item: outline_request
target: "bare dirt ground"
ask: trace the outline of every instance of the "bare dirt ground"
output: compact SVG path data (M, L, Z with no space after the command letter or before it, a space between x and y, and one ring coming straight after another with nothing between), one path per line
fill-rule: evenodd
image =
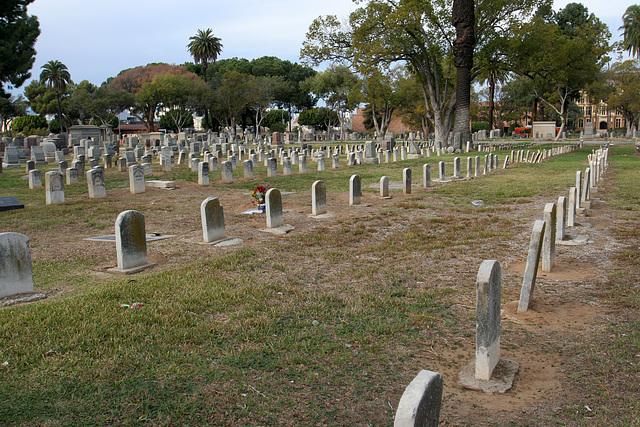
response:
M358 224L369 229L372 240L403 231L418 219L461 214L466 220L491 221L491 216L501 216L497 227L509 227L510 236L495 235L454 253L402 254L396 261L400 269L410 265L430 268L428 283L458 289L451 311L464 319L472 319L475 312L475 275L482 259L498 259L502 266L502 356L519 362L521 367L512 390L503 395L464 390L457 383L458 374L475 352L475 324L467 320L456 336L449 335L426 341L399 377L402 382L416 374L418 369L429 369L442 373L445 381L441 425L546 425L567 401L575 401L581 390L571 390L566 374L573 358L572 344L609 321L616 311L601 295L615 266L614 253L626 243L616 240L611 229L628 220L601 199L609 190L606 180L600 187L586 216L577 217L578 226L566 229L569 236L587 235L590 243L579 246L557 245L556 266L551 274L539 272L531 311L515 314L533 220L541 218L544 204L555 200L539 198L526 203L514 204L500 213L482 212L443 213L448 209L438 198L430 196L429 189L415 188L414 195L404 195L396 190L389 201L365 192L361 206L349 207L347 192L328 194L328 211L334 216L321 219L312 218L309 191L283 195L285 223L296 227L289 235L277 236L265 232L264 214L245 215L241 213L251 208L248 192L217 186L213 195L211 189L188 182L179 182L176 191L148 188L144 195L133 196L125 189L109 190L108 201L122 209L137 209L145 212L147 231L177 236L148 244L149 260L158 264L153 271L165 270L196 258L213 257L244 247L253 248L261 254L280 257L282 263L310 275L312 271L321 270L325 279L314 286L331 287L332 270L343 268L340 263L333 264L314 259L301 259L287 243L291 236L309 236L341 229L338 224ZM100 221L101 227L77 221L61 219L60 227L44 232L30 231L33 259L59 258L72 260L79 253L94 256L98 263L88 273L98 277L105 275L108 268L115 266L115 249L113 243L88 242L81 238L113 233L113 219ZM222 247L196 244L202 240L199 206L204 197L217 196L224 207L227 235L244 240L239 246ZM392 224L384 224L381 219L370 219L383 208L419 200L426 203L425 209L409 209L399 212ZM359 249L363 242L353 241L353 257L384 259ZM394 409L406 384L398 384L388 402ZM61 286L53 295L72 291Z

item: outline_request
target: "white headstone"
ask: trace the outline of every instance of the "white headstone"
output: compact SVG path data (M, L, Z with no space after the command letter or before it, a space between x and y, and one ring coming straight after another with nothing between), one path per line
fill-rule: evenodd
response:
M361 200L361 180L359 175L352 175L350 179L349 194L349 205L356 205L360 204Z
M29 292L33 292L33 282L32 265L30 251L28 243L30 238L22 234L13 232L0 233L0 297Z
M554 266L555 260L555 248L556 234L557 216L556 203L546 203L544 210L544 220L546 223L543 241L542 256L542 272L551 272Z
M201 207L201 217L204 242L211 242L222 239L226 237L224 221L223 208L217 197L209 197L202 202Z
M46 205L63 203L65 202L64 185L64 178L62 173L58 171L51 171L45 173L45 179L46 201Z
M281 194L279 190L275 188L270 188L265 195L265 208L267 228L275 228L283 226L284 223L282 207L282 201Z
M532 298L539 265L540 255L542 248L543 240L543 236L545 233L545 221L541 220L536 220L533 227L529 247L528 253L519 302L517 312L520 313L527 311Z
M312 216L321 215L327 213L326 202L326 185L324 181L318 180L313 183L312 188Z
M439 418L443 388L443 381L442 377L439 373L426 370L422 370L412 381L405 390L398 405L394 422L394 427L438 427L439 423Z
M129 175L130 193L135 194L144 193L146 189L145 180L144 168L142 165L134 164L129 167Z
M104 171L100 168L95 168L87 171L86 173L88 188L89 197L93 199L106 198L106 190L104 178Z
M122 271L140 268L148 266L147 257L145 221L144 216L141 212L133 210L127 210L118 215L115 225L115 229L117 260L117 268Z
M492 373L500 358L500 315L501 293L501 270L500 263L495 260L484 260L479 269L476 283L477 297L476 349L475 370L475 378L479 380L490 380Z

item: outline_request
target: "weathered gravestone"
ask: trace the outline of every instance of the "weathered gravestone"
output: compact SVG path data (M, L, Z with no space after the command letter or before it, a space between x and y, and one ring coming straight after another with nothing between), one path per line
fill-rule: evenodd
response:
M476 309L477 313L476 332L476 358L461 371L458 379L463 387L478 390L482 390L488 393L498 392L503 393L511 389L516 374L519 369L519 363L500 357L500 329L501 273L500 263L495 260L484 260L479 269L476 283L477 299Z
M383 176L380 180L380 197L386 199L390 198L389 193L389 179L387 176Z
M64 203L65 199L64 188L64 177L62 173L58 171L51 171L45 173L45 179L46 201L46 205Z
M313 183L312 188L312 215L316 216L326 214L327 210L326 205L326 185L324 181L318 180Z
M443 388L443 381L442 377L439 373L426 370L422 370L412 381L405 390L401 398L397 408L394 422L394 427L438 427L439 423L439 418Z
M299 155L299 165L298 163L299 168L299 172L300 174L304 174L307 173L307 168L306 155Z
M267 176L270 177L276 177L277 175L277 159L275 158L269 158L267 162Z
M534 289L540 257L540 253L542 249L543 237L545 233L545 221L541 220L536 220L533 227L526 264L517 312L520 313L525 312L528 310L532 297Z
M546 224L543 241L542 256L542 272L551 272L555 263L556 236L557 216L556 203L547 203L544 208L543 217Z
M106 198L106 188L104 178L104 171L100 168L95 168L87 171L86 173L88 189L89 197L92 199Z
M42 188L42 175L40 170L36 169L29 171L29 188L32 189L38 188Z
M426 187L430 187L431 183L431 177L430 164L424 164L423 167L423 187L428 188Z
M32 267L30 251L28 244L29 238L23 234L12 232L0 233L0 297L29 292L33 292L33 282Z
M567 203L567 200L565 196L559 196L557 204L557 215L556 238L557 241L562 241L565 239L566 231Z
M224 219L223 208L219 201L219 199L215 197L209 197L202 202L201 207L201 217L204 242L209 243L218 241L226 237Z
M270 188L265 195L265 206L266 220L267 228L270 229L280 227L284 225L284 221L282 207L282 201L281 192L275 188Z
M129 167L129 175L130 193L135 194L144 193L146 190L144 168L142 165L134 164Z
M74 168L68 168L65 170L66 180L66 184L69 185L74 184L78 184L79 180L78 179L78 170Z
M476 283L477 299L477 308L475 378L482 380L489 380L494 369L500 358L500 313L501 291L501 272L500 263L495 260L484 260L479 269Z
M206 186L209 185L209 163L207 162L202 162L198 163L198 184L202 186Z
M221 170L221 179L223 183L233 183L233 167L231 162L229 161L225 161L220 164Z
M246 160L243 162L244 174L244 178L248 180L254 179L253 164L252 160Z
M403 171L403 193L407 195L411 194L412 176L412 172L410 168L404 168Z
M40 146L34 146L32 147L31 148L31 159L35 161L37 166L38 165L46 165L47 163L46 159L45 158L45 154L43 148Z
M18 168L20 165L19 156L17 148L7 146L5 148L2 166L7 169L14 168Z
M350 180L349 191L349 205L360 205L362 195L361 190L361 180L360 176L356 174L351 176Z
M117 268L109 271L131 275L156 264L148 263L147 256L145 221L144 216L141 212L133 210L127 210L118 215L115 225L115 231L117 262Z

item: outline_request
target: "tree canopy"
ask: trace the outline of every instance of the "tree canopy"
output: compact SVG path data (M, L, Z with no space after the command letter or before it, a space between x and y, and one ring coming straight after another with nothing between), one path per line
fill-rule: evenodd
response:
M6 85L11 85L19 88L31 75L30 71L34 62L36 52L34 46L40 32L38 21L36 17L27 15L27 5L35 0L1 0L0 5L0 96L7 98Z

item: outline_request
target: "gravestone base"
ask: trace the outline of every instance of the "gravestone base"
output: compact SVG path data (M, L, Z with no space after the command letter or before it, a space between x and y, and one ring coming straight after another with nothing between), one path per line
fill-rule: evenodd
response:
M107 269L107 272L112 274L127 275L135 274L141 272L154 266L158 264L155 263L146 263L146 264L131 268L127 269L120 269L116 267Z
M291 225L284 224L284 225L277 227L264 229L262 230L261 231L276 235L285 235L289 233L295 229L295 227Z
M519 370L519 363L505 358L500 358L489 380L479 380L475 378L475 358L474 358L460 371L458 384L467 389L482 391L489 394L497 393L504 394L513 387L515 376Z
M363 163L368 164L378 164L378 159L376 158L369 158L365 157L363 160Z
M556 240L556 245L571 246L578 246L585 245L589 243L589 235L565 235L565 239L561 240Z
M19 168L21 166L20 163L4 163L3 161L2 166L5 169Z
M420 154L413 154L409 153L408 155L407 153L407 159L416 159L423 158L424 156Z
M207 245L219 247L223 247L237 245L243 243L243 240L239 238L233 237L227 237L220 239L209 242L197 242L202 245Z
M171 190L176 189L175 181L150 180L146 182L146 186L149 187L167 189Z
M45 160L36 160L35 163L36 166L48 165L48 162Z
M309 218L324 219L334 218L336 215L335 213L331 212L325 212L327 213L317 215L313 215L313 214L308 215Z

